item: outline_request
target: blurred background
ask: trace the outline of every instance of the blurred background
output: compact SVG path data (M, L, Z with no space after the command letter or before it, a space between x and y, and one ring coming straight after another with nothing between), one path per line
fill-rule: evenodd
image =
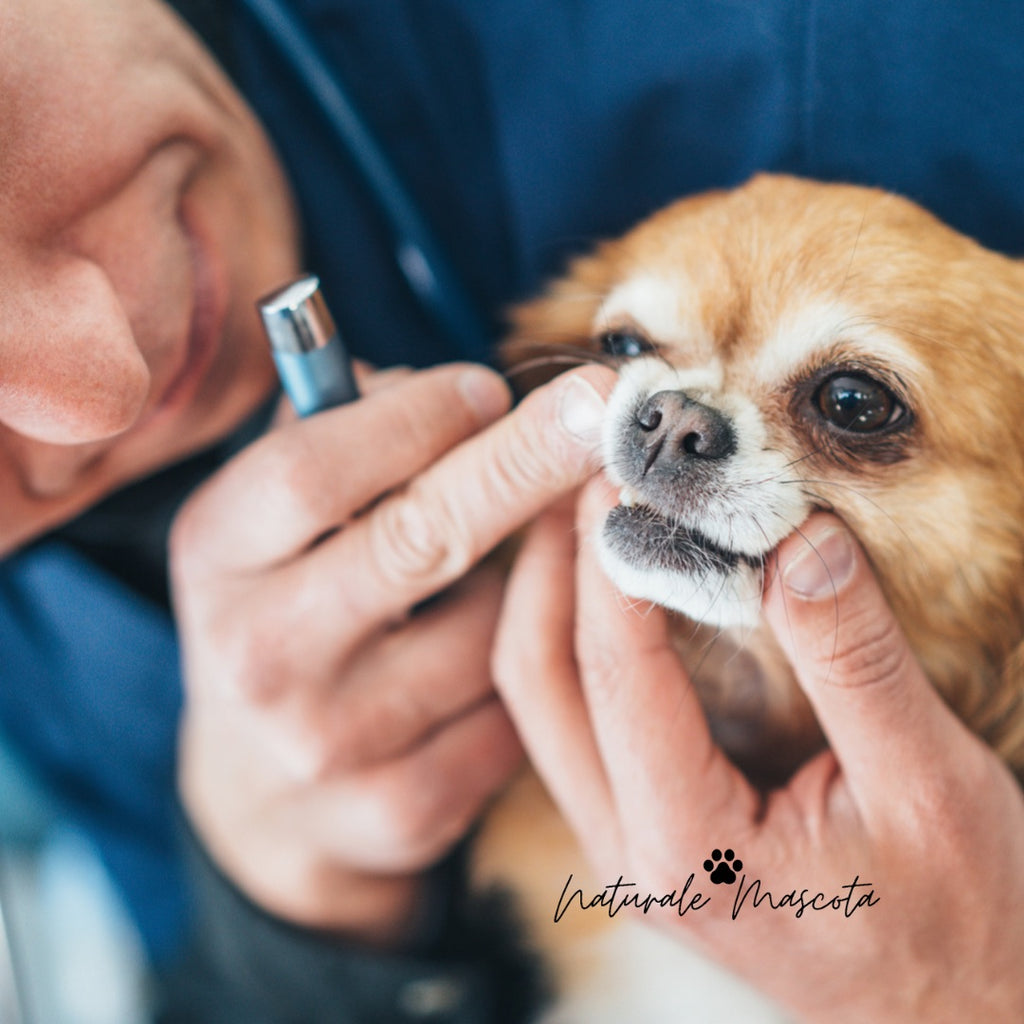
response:
M144 1024L150 1017L144 956L140 942L87 838L63 822L42 786L0 736L0 1024Z

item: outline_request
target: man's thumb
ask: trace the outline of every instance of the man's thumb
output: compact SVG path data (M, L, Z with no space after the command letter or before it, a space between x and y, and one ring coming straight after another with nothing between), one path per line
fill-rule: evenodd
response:
M891 784L892 778L928 771L936 750L963 731L925 677L879 587L865 555L848 529L836 517L819 513L779 547L776 571L765 592L765 614L854 790L871 790Z

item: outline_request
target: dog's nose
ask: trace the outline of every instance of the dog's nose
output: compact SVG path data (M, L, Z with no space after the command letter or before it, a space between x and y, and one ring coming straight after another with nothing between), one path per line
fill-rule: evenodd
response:
M729 419L721 412L689 397L686 393L676 390L668 390L655 393L642 404L635 415L635 440L645 453L644 475L656 465L668 468L688 459L721 460L735 453L736 447L735 435Z

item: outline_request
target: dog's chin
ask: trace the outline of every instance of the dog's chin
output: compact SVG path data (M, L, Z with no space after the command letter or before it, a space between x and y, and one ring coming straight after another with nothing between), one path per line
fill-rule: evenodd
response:
M677 612L696 622L720 628L754 629L759 619L763 580L762 559L726 549L696 530L690 529L659 514L648 506L629 506L619 505L608 514L598 539L598 555L603 569L619 589L628 596L652 602Z

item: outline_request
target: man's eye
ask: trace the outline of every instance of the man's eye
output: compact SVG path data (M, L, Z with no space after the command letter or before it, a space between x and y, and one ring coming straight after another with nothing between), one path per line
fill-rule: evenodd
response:
M636 330L621 329L603 332L598 339L603 352L617 358L634 358L655 351L655 346Z
M906 411L887 388L868 376L839 374L826 380L815 395L816 406L825 420L841 430L863 434L875 432L898 422Z

